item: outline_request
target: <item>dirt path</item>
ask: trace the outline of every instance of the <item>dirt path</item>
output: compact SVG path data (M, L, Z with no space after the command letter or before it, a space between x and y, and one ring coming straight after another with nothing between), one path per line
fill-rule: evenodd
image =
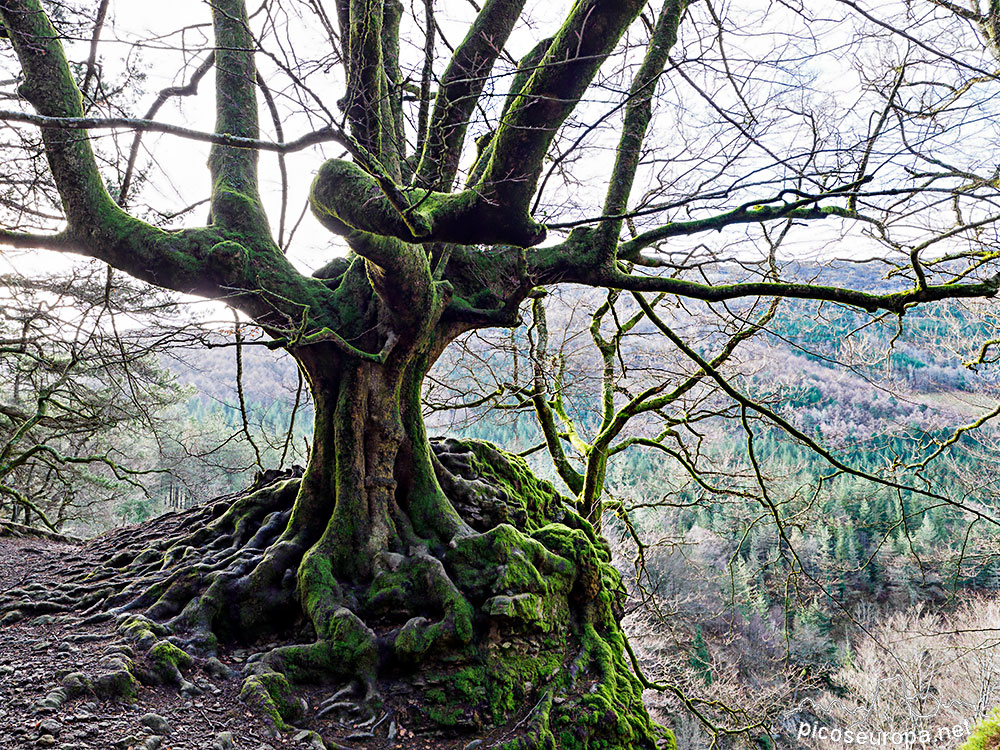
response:
M268 725L239 699L241 675L249 649L221 651L216 669L194 668L184 675L201 691L184 696L176 686L138 686L135 701L101 699L92 692L64 700L51 698L76 672L92 677L106 672L115 659L136 657L126 638L115 629L115 621L60 612L11 623L0 622L0 750L25 750L50 747L59 750L321 750L335 747L350 750L452 750L478 746L476 741L418 737L399 727L395 741L349 738L353 729L327 721L306 721L309 727L336 739L324 746L304 732L275 736ZM58 585L67 566L97 568L118 534L130 533L123 528L86 546L66 544L46 539L0 536L0 593L29 584ZM302 693L314 709L327 696L319 685ZM168 527L177 520L166 516L156 522Z

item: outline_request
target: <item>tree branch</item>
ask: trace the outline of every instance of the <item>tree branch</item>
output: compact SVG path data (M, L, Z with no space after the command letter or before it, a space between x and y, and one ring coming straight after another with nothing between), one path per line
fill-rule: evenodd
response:
M470 116L480 97L487 77L500 54L525 4L525 0L489 0L480 12L464 39L456 49L440 81L424 149L418 169L416 184L429 189L448 191L454 181Z
M351 146L351 140L337 127L325 127L286 142L278 142L237 136L226 133L210 133L150 119L119 117L53 117L9 110L0 110L0 121L19 122L47 128L74 130L131 129L142 132L157 132L180 137L190 140L241 149L261 150L279 153L288 153L303 150L312 146L330 142L338 143L346 148Z
M498 128L490 160L477 186L486 199L506 208L520 220L526 219L531 199L542 171L544 157L558 129L577 105L599 69L644 5L640 0L583 0L575 5L566 21L551 43L543 60L514 100L506 117Z
M666 64L669 52L676 42L680 23L688 4L688 0L666 0L651 36L645 57L631 85L625 110L625 115L614 167L611 176L603 210L604 216L623 216L627 210L629 198L641 156L641 149L652 114L652 100L657 84ZM602 224L598 230L598 242L608 248L607 259L611 259L621 231L623 218L616 218Z
M215 40L216 88L216 132L253 140L259 139L258 106L256 96L256 68L254 58L255 43L249 27L249 21L244 0L214 0L211 4ZM258 152L252 149L213 145L208 161L213 183L212 220L226 228L239 223L245 230L248 220L259 233L269 234L258 191Z

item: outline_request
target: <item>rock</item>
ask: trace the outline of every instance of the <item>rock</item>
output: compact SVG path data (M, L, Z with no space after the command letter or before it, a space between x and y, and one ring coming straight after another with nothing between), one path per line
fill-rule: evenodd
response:
M38 730L40 735L45 735L58 736L63 727L61 723L52 718L43 720L39 725Z
M69 696L76 696L86 693L91 687L91 683L88 677L82 672L72 672L62 677L61 684L66 690Z
M463 750L474 750L480 747L483 743L483 739L477 739L468 743L464 746Z
M192 698L203 694L204 690L194 683L183 680L179 691L181 696L188 698Z
M50 747L56 745L56 738L49 734L44 734L36 740L36 745L40 747Z
M158 750L162 744L163 740L163 736L155 735L146 739L142 746L142 750Z
M163 717L154 713L147 713L139 718L139 724L147 728L152 734L162 736L168 736L171 732L171 724Z
M68 696L67 691L61 688L57 688L49 693L43 698L35 702L32 706L32 710L36 713L46 713L56 711L66 700Z
M301 730L292 737L295 742L304 743L308 742L309 747L313 748L316 750L325 750L326 746L319 734L310 730Z
M218 734L212 746L212 750L235 750L235 747L232 734L231 732L225 731Z
M211 657L205 660L204 668L207 673L219 679L231 679L236 673L216 657Z

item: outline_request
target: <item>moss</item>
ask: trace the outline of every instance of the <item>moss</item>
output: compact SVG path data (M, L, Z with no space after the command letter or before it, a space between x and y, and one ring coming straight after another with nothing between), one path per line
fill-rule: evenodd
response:
M600 634L593 623L584 624L581 635L581 651L570 669L560 676L560 691L567 696L564 700L557 700L550 718L552 730L559 737L562 750L585 750L589 748L654 747L661 732L651 721L642 704L642 688L624 661L621 631L612 620L607 631ZM577 683L591 684L586 690L581 690Z
M181 670L189 668L193 662L191 656L175 645L165 640L161 640L150 648L147 658L154 672L160 679L170 683L181 683Z
M142 615L127 615L118 622L117 630L125 636L138 647L144 649L152 647L156 640L167 635L168 629ZM161 592L159 585L154 595L158 597Z
M436 724L442 727L451 727L466 724L465 716L466 712L464 707L460 701L451 696L442 688L432 688L424 692L423 696L426 703L426 712L429 718Z
M972 733L959 750L994 750L1000 746L1000 708L996 708L986 717L978 722Z
M509 501L523 508L525 512L523 530L532 531L553 521L562 520L570 502L558 493L550 482L538 479L530 469L523 458L507 452L488 442L475 440L465 440L460 443L473 457L471 468L479 478L503 489Z
M209 252L209 263L213 270L223 279L228 279L231 283L243 279L247 268L248 252L246 248L238 242L227 240L213 245Z
M572 563L552 553L539 542L526 536L510 525L502 524L484 533L455 540L455 545L444 557L449 573L460 589L480 604L492 596L528 593L540 595L543 600L551 600L557 597L560 590L567 589L574 575Z
M249 677L244 681L240 694L240 699L249 706L271 720L277 729L284 731L291 728L288 722L297 720L302 714L301 704L295 699L291 686L288 681L282 674L271 671L264 671Z
M556 740L550 728L550 715L553 703L552 690L547 690L541 699L532 710L526 721L527 726L524 735L503 743L499 746L499 750L556 750Z
M500 642L490 649L487 671L489 678L487 689L489 707L494 723L500 724L514 714L530 696L535 689L553 679L562 670L564 655L562 648L543 651L535 655L522 650L512 642ZM505 648L504 643L510 643Z
M138 681L134 673L134 666L131 660L124 657L120 657L109 660L103 665L107 670L94 677L91 683L94 691L99 696L109 698L118 698L131 702L138 700Z

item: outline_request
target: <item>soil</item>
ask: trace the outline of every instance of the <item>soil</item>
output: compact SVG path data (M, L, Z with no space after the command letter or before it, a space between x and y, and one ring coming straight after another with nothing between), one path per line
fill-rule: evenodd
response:
M68 699L57 708L39 705L67 674L79 671L89 675L100 671L100 662L121 653L131 656L128 640L116 630L114 620L97 621L79 613L59 613L0 626L0 750L50 747L63 750L314 750L321 747L363 750L395 750L399 748L455 750L479 746L474 737L418 737L392 718L406 714L405 706L389 706L379 737L357 738L358 729L312 718L301 722L303 730L315 730L326 740L323 746L307 731L277 734L240 700L241 672L250 649L220 649L219 660L233 671L228 679L197 665L184 675L203 691L196 695L182 695L176 686L139 686L135 702L101 699L91 693ZM96 545L74 545L43 538L0 536L0 592L28 583L58 584L64 565L86 563L92 555L97 566ZM317 686L300 694L313 709L329 696ZM480 744L488 748L502 729Z

